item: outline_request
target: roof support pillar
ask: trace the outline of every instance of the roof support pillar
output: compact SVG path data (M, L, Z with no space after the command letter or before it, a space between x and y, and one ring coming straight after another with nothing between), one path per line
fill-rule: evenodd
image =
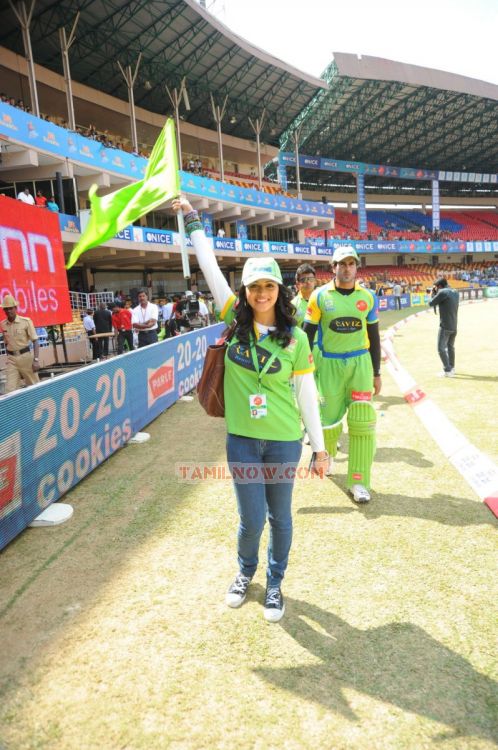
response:
M221 123L225 112L228 96L225 96L225 99L221 108L215 104L213 96L211 93L211 101L213 117L217 125L220 169L221 181L224 182L224 175L223 152L222 142Z
M28 76L31 102L30 102L33 113L38 117L40 116L33 56L30 35L30 25L36 0L32 0L29 12L26 10L26 6L23 0L15 6L12 0L8 1L21 26L25 54L28 65Z
M440 203L439 180L432 180L432 231L434 232L440 230Z
M186 110L190 112L190 105L187 92L186 83L186 79L185 76L182 80L179 90L175 88L171 92L167 85L166 90L175 113L176 129L177 143L179 164L179 168L182 169L182 154L181 145L180 122L179 108L181 99L183 98Z
M300 176L299 153L299 139L301 131L301 126L299 126L294 132L293 134L295 150L296 168L296 181L297 195L298 199L302 199Z
M261 134L265 117L265 110L264 108L261 117L256 119L254 123L250 117L248 117L249 122L253 130L256 135L257 153L258 179L259 190L262 191L262 176L261 159L260 138L260 134Z
M130 115L131 137L134 153L138 153L138 143L136 125L135 109L133 89L137 75L142 56L141 52L138 57L134 72L132 73L130 64L124 69L118 60L117 62L128 89L129 107Z
M59 28L59 37L61 49L66 92L68 119L69 128L74 131L76 128L72 90L72 84L69 60L69 51L74 41L76 27L81 13L78 10L68 39L66 35L66 31L64 26Z

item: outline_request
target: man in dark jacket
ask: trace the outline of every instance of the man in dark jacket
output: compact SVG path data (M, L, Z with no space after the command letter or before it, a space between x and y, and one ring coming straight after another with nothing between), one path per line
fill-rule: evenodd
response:
M98 308L94 313L93 319L94 321L96 334L112 334L112 314L106 307L105 303L101 302ZM109 352L109 340L110 336L102 336L101 350L103 357L107 357Z
M432 290L432 297L428 304L435 308L439 306L440 324L437 343L439 355L443 365L443 371L442 375L445 377L454 377L455 373L455 350L454 346L457 333L457 326L459 299L458 291L448 287L448 281L444 278L438 278L435 283Z

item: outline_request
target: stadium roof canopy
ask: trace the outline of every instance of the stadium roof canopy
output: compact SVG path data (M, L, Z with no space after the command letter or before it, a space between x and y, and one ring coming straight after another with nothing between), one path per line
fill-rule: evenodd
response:
M31 40L35 62L58 73L63 74L58 28L64 25L68 34L78 9L81 13L70 55L71 75L74 80L124 100L128 98L126 86L118 65L135 67L140 52L142 57L134 90L135 105L163 115L172 110L164 85L179 87L182 77L186 76L191 111L180 110L186 121L212 129L216 127L213 120L210 93L220 106L228 95L227 110L221 126L224 133L252 140L255 135L247 118L257 119L266 107L265 126L262 133L263 142L277 146L280 135L317 92L329 88L326 82L298 70L258 48L235 34L193 0L49 0L36 0L31 25ZM2 13L0 44L24 56L21 28L11 9Z
M280 144L283 151L294 151L293 133L299 126L299 153L343 160L461 172L498 173L498 86L462 76L373 57L334 53L334 60L323 73L329 89L318 92L311 103L304 108L282 136ZM323 182L324 173L306 171L307 179ZM343 175L344 179L351 180L351 176Z

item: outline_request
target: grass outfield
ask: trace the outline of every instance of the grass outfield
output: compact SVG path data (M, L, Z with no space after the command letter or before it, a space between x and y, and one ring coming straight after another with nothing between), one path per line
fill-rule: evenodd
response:
M498 695L496 679L497 559L496 520L439 451L386 372L378 409L378 446L372 503L356 508L345 493L346 456L339 452L334 480L299 480L294 495L294 543L284 589L287 611L280 625L263 621L264 563L259 569L247 601L240 610L227 610L222 599L235 570L236 511L230 482L179 483L174 475L175 463L187 460L224 463L224 423L205 416L196 402L180 402L149 426L151 441L121 450L66 496L76 512L69 523L56 528L27 530L0 554L0 748L7 750L230 749L443 750L496 748L498 740ZM407 369L463 432L497 462L496 419L498 408L496 329L498 302L461 307L456 379L437 379L440 366L436 351L437 320L430 313L406 324L395 337L396 350ZM303 465L309 460L309 447L304 448Z

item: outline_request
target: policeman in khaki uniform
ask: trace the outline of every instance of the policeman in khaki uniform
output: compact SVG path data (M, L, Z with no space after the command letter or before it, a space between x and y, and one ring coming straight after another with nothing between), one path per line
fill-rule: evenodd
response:
M22 377L27 385L31 385L39 382L38 370L40 369L39 358L39 346L38 337L31 319L17 314L17 301L10 295L6 295L1 303L7 318L0 323L0 331L3 335L7 354L6 381L6 394L19 389ZM29 343L33 342L33 353L30 349Z

